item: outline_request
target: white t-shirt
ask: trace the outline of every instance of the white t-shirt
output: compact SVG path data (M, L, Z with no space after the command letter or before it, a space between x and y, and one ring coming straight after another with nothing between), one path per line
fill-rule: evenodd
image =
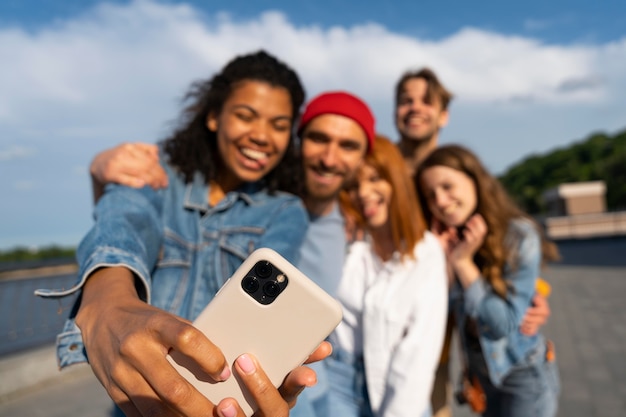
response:
M374 253L368 241L351 244L344 268L344 272L338 291L338 297L343 306L343 319L331 338L339 348L364 356L368 392L372 408L376 416L415 416L426 415L430 407L430 397L435 372L440 356L446 326L448 295L445 257L439 241L428 231L414 249L415 259L400 260L399 253L385 263Z

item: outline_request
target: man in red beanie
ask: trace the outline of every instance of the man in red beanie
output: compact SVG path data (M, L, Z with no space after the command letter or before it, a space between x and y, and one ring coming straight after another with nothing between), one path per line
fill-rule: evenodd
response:
M323 216L331 212L336 205L338 193L347 180L353 177L367 150L373 145L375 133L375 121L372 112L364 102L355 96L345 92L336 91L320 94L309 102L302 116L298 130L302 143L302 157L305 175L305 194L303 198L306 206L310 213L316 216Z

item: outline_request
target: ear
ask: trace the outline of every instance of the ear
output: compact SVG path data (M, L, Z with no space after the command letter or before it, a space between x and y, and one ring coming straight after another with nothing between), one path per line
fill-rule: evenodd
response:
M439 118L438 125L439 129L443 128L444 127L448 124L449 116L448 110L444 110L440 113Z
M206 125L209 130L213 132L216 132L218 128L218 123L216 115L214 113L210 113L207 117L206 121Z

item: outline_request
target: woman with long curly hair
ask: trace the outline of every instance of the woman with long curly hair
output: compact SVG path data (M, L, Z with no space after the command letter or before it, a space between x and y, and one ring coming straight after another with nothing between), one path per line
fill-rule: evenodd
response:
M305 95L297 74L289 67L264 51L235 57L216 75L191 87L178 129L161 144L161 167L167 175L167 187L156 190L150 187L132 188L115 184L107 185L95 208L95 224L78 247L79 282L69 291L42 294L48 296L63 296L80 291L79 300L58 341L61 367L88 359L96 375L120 409L129 416L152 415L201 415L240 416L244 413L232 399L222 400L216 407L179 375L166 359L168 352L176 351L192 360L216 382L234 377L219 348L190 324L204 308L247 256L256 248L270 247L294 262L308 226L307 214L300 200L281 185L281 177L295 178L299 170L288 158L293 147L293 128ZM285 415L303 386L310 385L315 376L312 370L300 366L287 377L280 392L274 389L250 356L242 355L233 368L249 389L265 415ZM317 357L329 352L328 344L324 344Z
M520 333L520 324L535 292L536 282L542 263L559 258L556 246L545 238L539 226L515 205L497 179L487 171L476 156L466 148L455 145L446 145L432 152L421 165L416 173L415 180L431 229L437 234L447 256L450 284L450 304L459 333L469 376L477 379L486 396L486 409L482 416L527 416L550 417L556 414L559 385L558 374L551 345L541 333L530 336Z

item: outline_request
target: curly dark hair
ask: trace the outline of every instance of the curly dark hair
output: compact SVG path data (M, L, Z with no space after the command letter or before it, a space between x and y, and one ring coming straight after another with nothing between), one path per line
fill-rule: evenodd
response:
M283 87L290 93L293 117L292 126L296 125L300 110L305 98L305 91L296 72L278 59L264 51L260 51L235 57L221 71L210 79L194 82L184 97L184 102L191 102L183 110L179 118L179 126L170 137L163 141L164 150L172 164L183 174L186 182L191 182L195 172L202 173L207 183L215 179L220 168L221 160L217 147L216 133L209 130L206 125L208 114L220 114L224 104L237 84L246 80L265 82L274 87ZM301 171L293 161L297 156L292 129L289 145L282 160L264 179L270 192L280 190L292 192L299 187L299 182L293 180L301 177ZM282 178L291 178L287 182Z

